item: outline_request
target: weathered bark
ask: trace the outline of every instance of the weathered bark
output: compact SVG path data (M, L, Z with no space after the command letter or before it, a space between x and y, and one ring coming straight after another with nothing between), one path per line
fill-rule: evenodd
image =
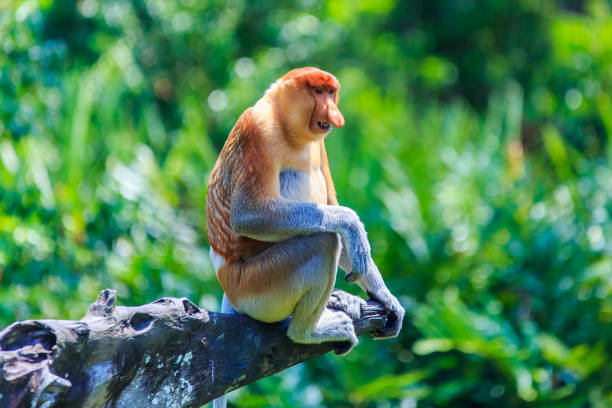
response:
M0 332L0 407L171 407L199 407L225 393L342 346L338 344L301 345L291 342L285 335L288 322L265 324L241 315L218 314L202 310L185 298L163 298L146 305L135 307L115 307L115 292L107 289L102 292L81 321L43 320L17 322ZM381 306L370 301L354 324L358 335L379 329L384 325L385 317Z

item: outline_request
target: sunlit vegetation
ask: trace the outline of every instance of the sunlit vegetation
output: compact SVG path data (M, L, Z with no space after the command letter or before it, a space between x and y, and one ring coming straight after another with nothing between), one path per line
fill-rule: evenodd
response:
M117 288L121 304L142 304L164 296L185 296L210 310L218 310L221 292L208 257L204 212L207 178L226 137L241 111L255 102L273 80L295 66L314 65L336 74L342 85L340 106L348 124L330 134L327 145L340 202L356 209L367 226L376 260L390 287L408 309L404 329L397 341L374 342L366 338L347 357L325 356L237 391L230 400L235 406L334 407L612 407L612 143L612 5L606 0L572 1L409 1L304 0L287 2L128 0L97 1L9 0L0 4L0 327L28 318L80 318L102 288Z

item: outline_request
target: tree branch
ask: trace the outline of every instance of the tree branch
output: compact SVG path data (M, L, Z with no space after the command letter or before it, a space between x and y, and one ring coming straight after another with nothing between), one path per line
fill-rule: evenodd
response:
M40 320L17 322L0 332L0 407L135 407L139 406L178 407L199 407L223 394L301 362L333 350L341 350L343 345L331 343L312 345L295 344L285 336L288 321L272 324L261 323L242 315L227 315L202 310L186 298L163 298L146 305L134 307L115 307L115 290L103 290L81 321ZM358 335L375 331L385 324L385 316L379 304L369 300L359 319L353 321Z

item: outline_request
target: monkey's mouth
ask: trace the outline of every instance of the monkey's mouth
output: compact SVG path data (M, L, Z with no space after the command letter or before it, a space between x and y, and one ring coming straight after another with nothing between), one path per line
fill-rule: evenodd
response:
M331 123L327 121L317 121L317 125L318 125L320 129L325 130L331 130Z

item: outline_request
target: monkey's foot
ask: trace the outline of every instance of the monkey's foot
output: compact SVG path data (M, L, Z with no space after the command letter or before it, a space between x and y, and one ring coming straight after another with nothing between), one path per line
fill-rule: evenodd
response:
M313 331L309 333L301 332L295 330L295 326L290 325L287 334L290 339L297 343L303 343L308 344L328 342L340 342L336 348L336 353L340 354L344 354L351 350L358 343L358 339L355 333L353 322L344 312L325 309Z
M360 318L363 307L367 306L366 301L360 297L348 293L338 289L334 289L326 306L331 309L341 311L345 313L353 320Z

